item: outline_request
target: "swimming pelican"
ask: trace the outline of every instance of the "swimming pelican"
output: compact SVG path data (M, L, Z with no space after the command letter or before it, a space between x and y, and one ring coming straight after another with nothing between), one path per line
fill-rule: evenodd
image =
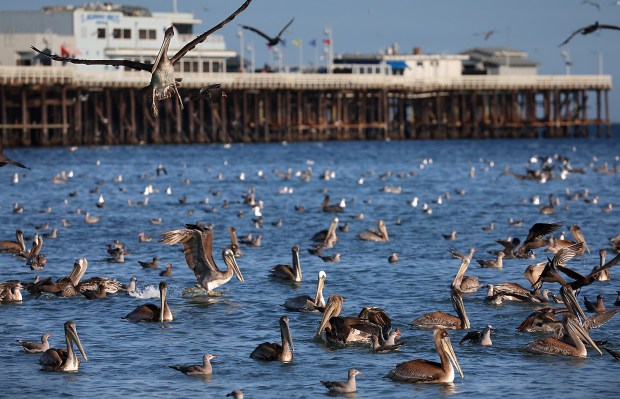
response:
M204 354L203 359L203 365L180 365L168 366L171 368L179 371L187 375L193 376L196 375L212 375L212 366L210 362L211 359L217 358L217 355L208 354Z
M361 240L379 242L388 242L389 238L385 224L386 223L380 219L376 221L377 227L377 231L371 228L371 229L363 231L359 234L358 234L357 238Z
M321 206L321 210L324 212L332 212L339 213L343 212L346 206L346 201L343 199L340 203L336 204L329 204L331 199L330 195L325 195L323 202Z
M598 351L602 356L602 353L594 341L590 337L588 333L581 324L580 320L574 315L569 313L564 316L563 324L566 334L564 341L554 337L548 337L535 340L526 345L523 349L526 352L535 354L568 356L587 357L587 350L582 340L586 342Z
M351 368L348 372L348 377L347 381L320 381L330 392L339 393L352 393L356 392L356 384L355 377L363 373L355 369Z
M170 231L160 234L163 238L158 241L166 245L183 244L185 257L187 265L195 274L198 284L209 292L231 280L234 273L241 282L245 281L236 262L233 251L227 248L223 250L222 255L227 268L225 271L219 270L212 256L212 248L213 232L210 230L197 225L186 224L187 229L181 229Z
M281 332L281 340L282 344L265 342L257 346L250 355L250 358L255 360L270 361L279 361L284 363L288 363L292 361L294 348L289 326L289 320L287 316L283 316L279 319L279 323Z
M53 348L47 349L39 359L39 364L41 364L43 370L48 371L77 372L79 367L80 361L77 357L73 349L73 343L75 343L85 361L88 360L77 332L75 323L72 321L68 321L64 323L65 337L67 348L66 349L57 349Z
M143 321L146 322L158 322L173 321L173 315L168 306L166 298L167 288L167 283L163 281L159 283L160 299L160 306L150 303L139 306L123 318L137 322Z
M596 280L601 281L609 281L611 278L610 273L608 269L607 269L600 272L595 276ZM607 252L604 248L599 251L599 255L600 261L598 267L602 268L605 264L606 256ZM596 267L592 269L592 273L593 272L598 268Z
M452 362L463 379L464 376L456 357L449 336L448 331L444 329L436 329L433 334L435 346L440 358L440 363L430 361L421 359L404 362L396 365L396 367L385 376L395 381L414 383L452 383L454 379L454 371Z
M283 305L288 311L311 312L316 312L323 311L326 305L323 295L323 290L326 274L324 271L320 271L318 275L317 288L316 293L314 298L306 295L302 295L287 299Z
M335 243L336 243L337 239L336 229L339 221L340 220L336 217L332 219L328 229L322 230L316 233L312 236L311 240L315 242L320 242L324 248L332 248Z
M296 244L292 248L292 266L283 264L279 264L274 267L270 270L271 276L276 278L294 282L302 282L302 274L299 257L299 248Z
M59 56L54 54L47 54L39 50L33 46L30 47L40 54L53 60L77 64L123 66L131 69L148 71L152 75L149 87L152 92L152 112L156 118L158 114L156 100L162 100L170 97L175 94L178 101L179 108L183 110L183 102L178 92L177 86L179 86L181 79L175 78L175 66L185 55L199 44L203 42L213 33L220 29L248 7L252 0L246 0L242 6L224 20L214 27L198 36L181 48L173 57L169 58L167 54L169 45L171 40L174 35L174 30L172 26L166 30L163 42L159 52L153 64L121 59L99 60L93 60L79 59Z
M412 321L411 324L419 327L428 328L469 329L470 323L465 310L462 298L462 292L460 288L463 276L469 264L468 259L463 259L459 269L451 285L451 296L452 304L458 316L454 316L444 312L438 311L426 314Z
M49 343L48 338L52 336L52 334L46 333L41 336L41 342L30 342L22 340L16 340L23 348L27 353L39 353L44 352L49 349Z
M69 276L63 277L54 282L53 282L51 278L46 278L36 283L33 287L31 293L34 295L38 295L44 292L52 293L60 297L69 297L79 295L77 288L81 279L87 270L88 262L84 257L76 260Z
M26 256L27 249L23 238L23 234L22 230L18 229L16 231L16 241L12 241L6 240L0 241L0 253L10 253L17 256Z

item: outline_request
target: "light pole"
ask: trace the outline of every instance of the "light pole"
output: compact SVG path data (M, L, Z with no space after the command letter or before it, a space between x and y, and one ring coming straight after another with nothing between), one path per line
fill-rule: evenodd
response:
M327 26L324 30L324 34L328 37L327 38L324 42L328 45L327 59L328 59L328 69L327 73L331 74L333 71L333 60L334 56L333 51L333 35L331 27Z
M565 66L565 71L566 75L570 75L571 74L571 70L570 68L572 64L572 63L570 60L570 55L568 50L563 50L561 53L562 57L564 58Z
M251 57L251 68L250 72L253 73L255 72L255 52L253 42L252 42L246 46L246 50L250 53Z
M243 73L245 71L245 67L244 62L245 61L244 56L244 36L243 32L240 28L237 32L237 36L239 37L240 41L239 64L240 62L239 71L239 72Z

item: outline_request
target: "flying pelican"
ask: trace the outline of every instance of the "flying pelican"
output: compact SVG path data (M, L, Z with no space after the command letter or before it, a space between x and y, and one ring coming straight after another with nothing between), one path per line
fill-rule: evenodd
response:
M127 60L90 60L64 57L53 54L48 54L44 53L33 46L30 47L40 54L53 60L77 64L123 66L131 69L147 71L152 75L150 83L148 87L151 89L153 98L152 107L153 116L157 117L158 112L156 100L162 100L170 97L175 94L178 101L179 108L183 110L183 102L178 92L177 86L179 86L181 79L175 77L175 72L174 67L185 55L199 44L206 40L208 36L220 29L248 7L252 0L246 0L244 4L228 17L217 25L193 39L177 52L173 57L169 58L167 54L169 45L171 40L174 35L174 30L172 26L166 30L163 42L159 52L153 64Z
M49 343L48 338L52 336L52 334L46 333L41 336L41 342L30 342L22 340L16 340L23 348L27 353L39 353L44 352L49 349Z
M255 360L270 361L279 361L285 363L292 362L294 347L289 326L289 320L287 316L283 316L279 319L279 323L281 332L281 340L282 344L265 342L257 346L250 355L250 358Z
M461 329L465 330L470 328L470 323L465 310L462 298L462 292L460 288L463 276L469 264L468 259L463 259L459 269L451 285L451 296L452 304L458 316L454 316L441 311L432 312L421 316L410 323L414 325L423 328L438 328Z
M564 341L554 337L548 337L535 340L526 345L523 349L526 352L535 354L552 355L568 356L587 357L587 350L582 340L586 342L598 351L602 356L602 353L594 341L590 337L588 333L581 324L580 320L574 315L569 313L564 316L563 324L566 334Z
M355 377L363 373L353 368L348 370L348 377L347 381L320 381L330 392L339 393L352 393L356 392L356 384Z
M620 30L620 26L611 25L605 24L599 24L597 20L595 23L578 29L572 33L569 37L562 42L559 46L560 47L568 43L575 35L580 34L585 35L604 29Z
M276 278L294 282L302 282L302 274L299 257L299 248L296 244L292 248L292 266L283 264L279 264L274 267L270 270L271 275Z
M588 247L583 234L581 230L577 225L573 224L569 230L575 239L575 241L563 239L549 238L549 244L545 250L545 252L557 253L561 249L569 246L574 244L578 242L584 242L584 247L581 253L582 255L585 249L590 253L590 249Z
M421 359L413 360L397 364L395 368L385 376L395 381L414 383L452 383L454 379L454 371L452 362L463 379L464 376L456 357L449 336L448 331L444 329L436 329L433 335L436 348L440 358L440 363L430 361Z
M77 357L73 349L73 343L75 343L85 361L88 360L77 332L75 323L72 321L67 321L64 325L66 345L67 349L57 349L53 348L47 349L39 359L39 364L41 364L43 370L48 371L77 372L79 367L80 361Z
M11 160L4 155L2 146L0 146L0 167L3 167L7 165L13 165L21 168L30 169L30 168L26 166L19 162Z
M139 306L123 318L137 322L143 321L146 322L158 322L173 321L173 315L168 306L166 298L167 288L167 283L163 281L159 283L160 299L160 306L150 303Z
M277 36L273 37L271 37L256 28L249 26L245 25L241 25L242 28L248 30L253 31L267 40L267 45L270 47L274 46L280 43L282 39L281 40L281 36L287 28L291 25L294 20L294 18L292 18L283 29L279 32Z
M521 246L515 255L520 258L527 257L529 252L533 249L548 245L548 241L543 238L562 227L562 223L535 223L530 229L526 238Z
M193 376L196 375L212 375L212 368L210 360L218 357L216 355L208 354L204 354L203 359L203 365L179 365L169 366L169 367L179 371L187 375Z
M316 312L323 311L326 305L323 295L323 290L326 273L323 271L319 271L318 277L316 294L314 298L306 295L302 295L287 299L283 305L288 311L311 312Z
M183 244L185 257L187 265L195 274L198 284L209 292L226 283L232 278L234 273L241 282L245 281L236 262L234 252L228 248L223 250L222 255L227 268L225 271L219 270L212 256L212 248L213 232L210 230L197 225L186 224L187 229L181 229L170 231L160 234L163 238L158 241L166 245Z

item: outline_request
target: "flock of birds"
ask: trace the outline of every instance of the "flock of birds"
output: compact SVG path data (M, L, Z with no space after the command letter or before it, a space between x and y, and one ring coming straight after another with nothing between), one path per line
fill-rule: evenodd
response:
M562 223L534 223L525 239L512 238L498 241L502 248L494 251L495 259L475 259L481 267L501 269L505 260L516 258L533 259L535 250L541 249L554 254L553 258L528 266L524 274L532 288L512 282L489 285L485 302L496 305L506 301L563 304L560 308L546 307L531 314L518 328L524 331L549 331L552 336L534 340L522 349L535 354L585 357L588 346L600 353L603 345L589 337L590 329L600 327L616 314L616 310L605 310L601 296L596 303L584 302L596 315L587 318L575 295L590 284L610 278L609 270L620 260L619 254L607 263L602 248L600 264L584 275L566 266L567 261L589 250L580 228L574 224L570 229L574 240L550 236L562 227ZM331 347L344 347L354 344L368 345L375 354L396 351L404 345L399 328L393 329L391 318L385 310L375 306L364 307L357 316L340 316L345 299L336 292L324 300L323 291L326 272L319 271L315 296L304 295L287 299L283 305L288 311L322 313L315 335L317 340ZM448 330L470 330L471 326L465 310L463 294L476 291L480 286L478 279L465 274L477 251L474 247L465 255L451 249L452 255L459 260L459 267L450 287L450 297L457 316L440 311L425 314L410 322L414 326L434 330L433 340L440 362L418 358L398 364L384 376L396 381L414 383L453 383L456 373L464 375L453 348ZM231 244L221 251L225 269L217 267L213 254L213 229L208 225L197 223L161 233L159 242L165 245L182 245L187 266L195 274L197 285L190 289L210 295L221 295L217 289L235 277L241 282L245 281L236 259L243 255L240 244L259 246L261 236L237 237L234 228L230 229ZM5 303L22 301L21 290L26 289L33 295L73 296L84 295L87 299L96 300L118 292L135 290L135 278L127 286L107 277L96 277L81 281L88 266L86 259L78 259L69 275L55 281L49 278L33 282L9 281L0 283L0 302ZM153 96L152 112L157 115L156 101L175 96L181 110L184 102L177 89L180 81L174 74L174 64L212 33L221 28L249 6L249 0L225 20L187 44L170 59L166 53L174 30L169 27L156 61L152 64L123 60L83 60L40 53L54 60L88 64L105 64L149 71L152 75L150 86ZM86 362L87 358L74 322L68 320L64 325L66 348L49 348L48 333L43 334L40 342L17 341L29 353L42 353L39 362L44 371L77 372L80 364L74 345ZM281 342L262 342L249 356L258 361L293 362L294 349L288 315L279 319ZM139 306L125 316L128 321L166 323L175 321L167 299L167 284L163 281L159 285L160 301ZM41 251L44 236L37 234L29 251L26 247L22 233L17 231L17 241L0 241L0 251L22 257L33 270L44 270L46 260ZM338 262L341 254L323 255L321 251L335 248L339 231L347 231L349 224L339 225L339 217L334 217L329 227L310 238L316 243L309 251L327 262ZM519 174L509 171L503 173L516 179L545 181L567 173L578 173L567 160L561 160L561 171L545 166ZM298 245L291 248L292 260L290 265L280 264L269 270L272 278L297 283L303 280ZM363 373L351 367L346 381L320 381L328 390L339 393L356 392L356 376ZM210 362L216 355L205 353L202 364L169 366L188 375L208 375L213 372ZM377 220L377 227L360 233L357 238L365 241L388 242L390 238L384 220ZM493 327L489 325L482 331L470 331L459 341L491 346ZM122 263L129 252L120 241L109 244L110 262ZM251 191L243 198L254 214L254 222L258 228L263 222L255 192ZM346 200L334 205L327 195L321 207L322 212L341 213L346 209ZM265 37L270 45L276 45L292 20L273 38L250 26L242 27ZM597 23L574 32L563 44L579 33L586 34L602 29L620 29ZM210 86L201 94L217 101L222 95L221 86ZM539 208L542 215L555 213L557 200L550 194L549 204ZM8 159L0 149L0 167L10 165L27 169L22 163ZM592 200L588 193L567 193L568 198ZM544 283L557 285L560 295L542 289ZM610 238L611 250L619 251L620 237ZM156 256L152 262L140 262L144 268L158 268ZM95 224L100 220L86 213L84 222ZM445 240L456 240L457 231L444 235ZM618 174L617 168L597 171L606 174ZM399 194L400 189L386 186L384 191ZM228 395L238 398L243 396L242 391L233 391ZM394 253L388 258L391 263L398 262L398 254ZM424 212L430 214L432 210L428 204L423 205ZM620 355L609 348L604 348L617 359ZM439 197L437 203L449 199L448 194ZM172 275L170 264L162 276ZM416 197L409 205L416 208L419 201ZM101 195L97 207L106 206ZM167 173L161 165L156 174ZM142 233L140 241L152 239ZM127 205L148 205L146 201ZM327 170L321 178L330 179ZM20 212L17 203L13 212ZM492 223L485 230L494 230ZM511 219L510 224L520 225Z

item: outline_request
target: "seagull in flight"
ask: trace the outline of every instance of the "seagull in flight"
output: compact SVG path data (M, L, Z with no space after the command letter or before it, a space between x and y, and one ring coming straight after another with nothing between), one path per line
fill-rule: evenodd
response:
M585 27L579 29L574 32L563 42L559 45L560 47L568 43L575 35L580 34L585 35L604 29L620 30L620 26L611 25L605 24L599 24L597 20L595 23Z
M600 5L599 3L593 0L582 0L581 4L590 5L597 8L599 11L601 10Z
M152 75L150 83L148 87L152 90L152 111L154 116L158 117L158 112L156 100L161 100L169 98L174 94L177 98L180 109L183 110L183 102L179 94L177 89L180 84L181 78L175 78L174 65L178 63L185 55L199 44L206 40L208 36L220 29L248 7L252 0L247 0L236 11L214 27L198 36L184 46L173 56L170 59L167 54L169 45L174 33L173 27L168 28L165 32L164 39L160 50L153 64L120 59L118 60L92 60L64 57L53 54L47 54L39 50L32 45L31 48L44 56L56 61L68 62L76 64L123 66L131 69L148 71Z
M482 36L485 41L489 39L490 37L496 33L499 33L499 31L493 29L485 32L480 33L476 33L477 36Z
M279 32L277 36L273 37L271 37L256 28L249 26L245 25L241 25L242 28L248 30L252 31L256 33L264 38L268 41L267 45L270 47L274 46L280 43L281 41L281 36L287 28L291 25L294 20L294 18L292 18L283 29Z

